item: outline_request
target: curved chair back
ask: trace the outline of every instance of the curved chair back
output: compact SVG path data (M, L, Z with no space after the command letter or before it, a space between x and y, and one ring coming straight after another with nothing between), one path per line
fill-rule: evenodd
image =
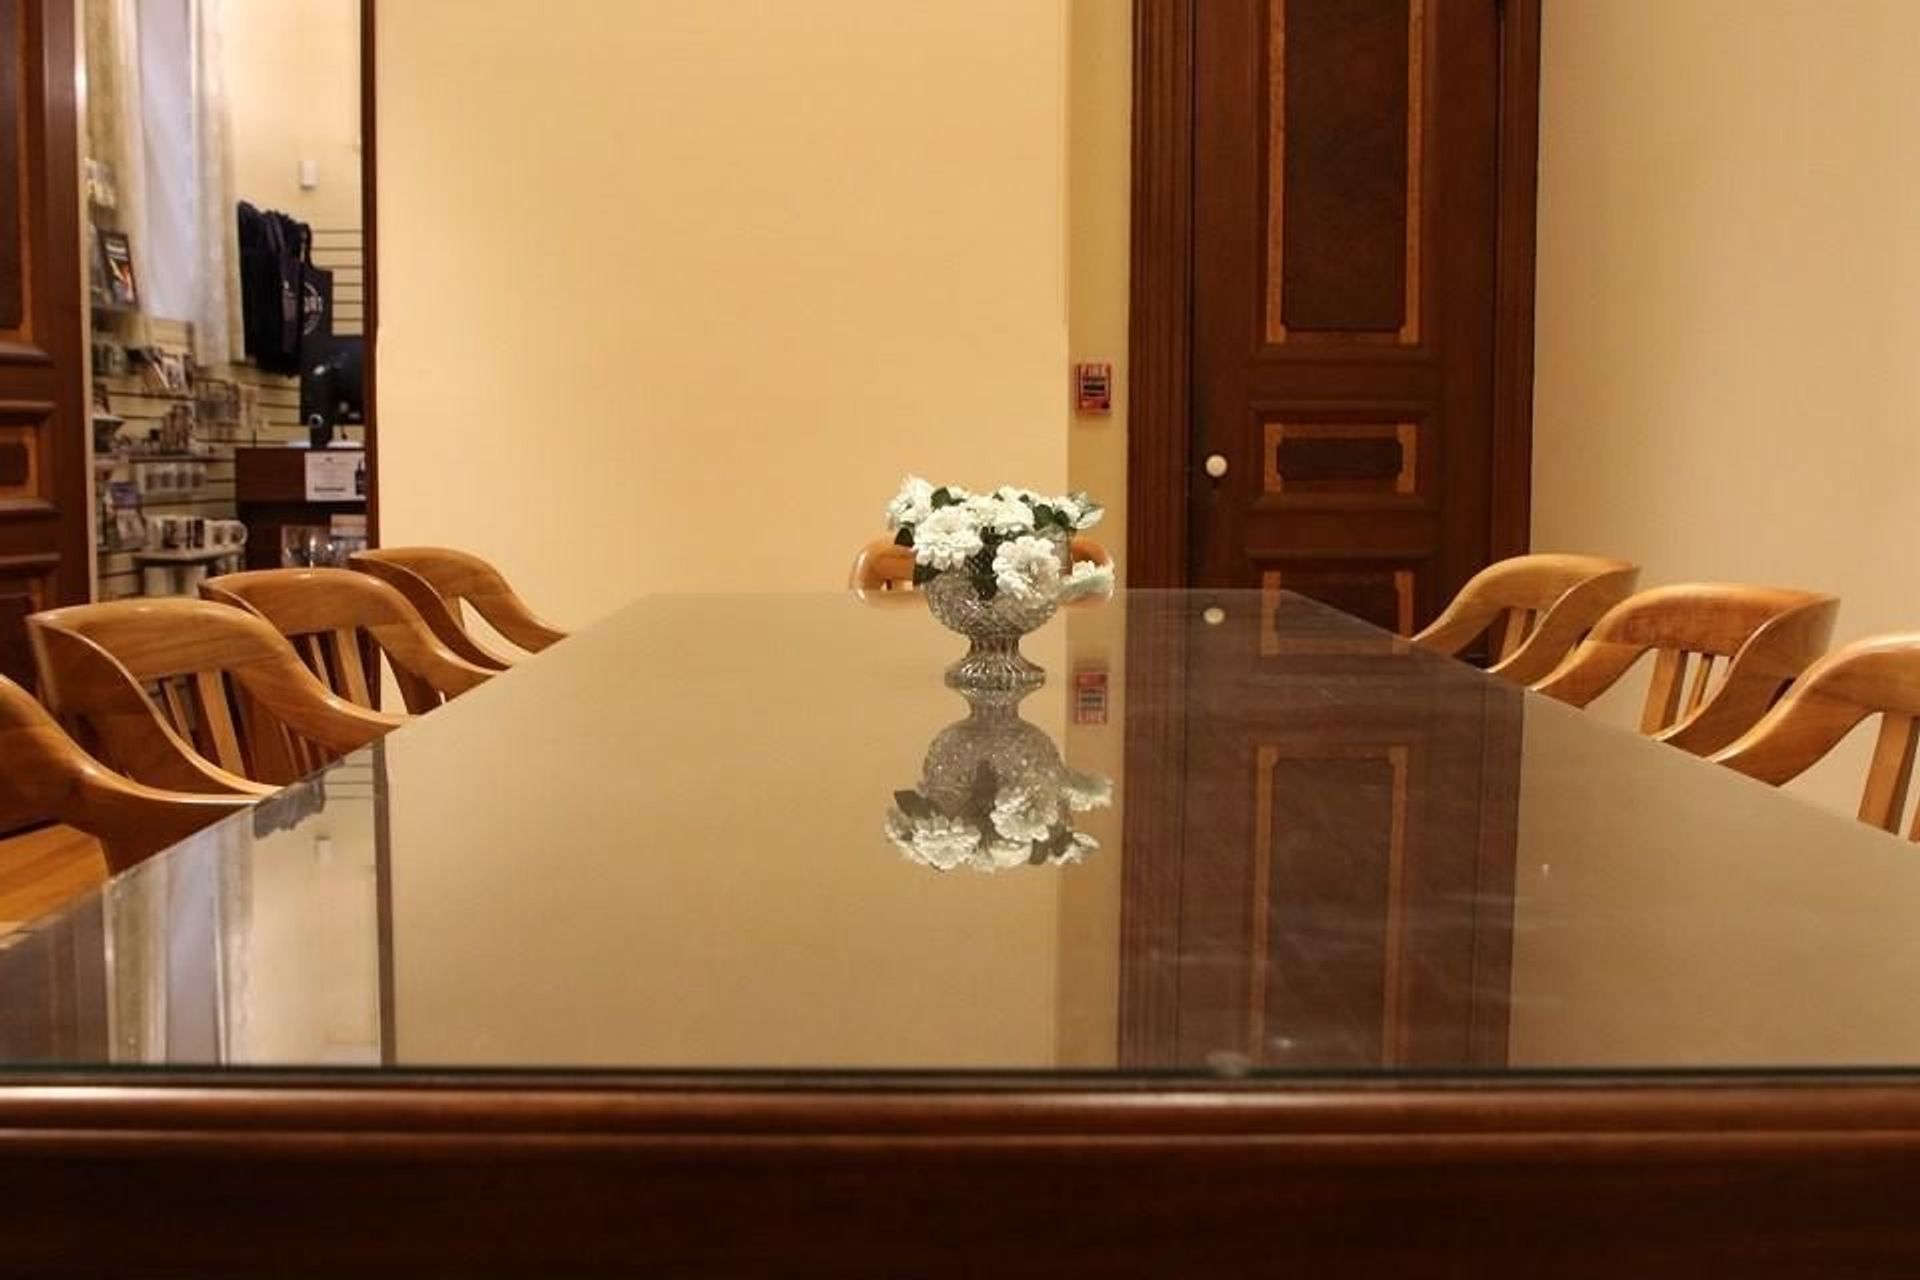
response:
M462 608L469 605L495 632L523 650L537 653L566 638L568 634L537 617L494 567L475 555L453 549L430 547L374 548L351 556L350 567L378 578L402 593L448 650L470 663L502 671L513 663L477 642L465 628Z
M386 656L409 713L421 714L485 682L494 672L458 657L440 641L397 590L371 575L335 568L258 570L224 576L201 584L202 598L249 610L259 615L290 641L311 672L338 695L366 709L373 706L368 672L374 650Z
M297 780L336 758L371 743L403 721L360 708L332 693L303 665L290 644L259 616L227 605L193 599L150 599L77 606L31 615L28 624L46 706L112 768L149 785L184 791L260 793Z
M252 805L252 795L198 795L158 790L129 780L105 768L78 746L28 693L0 676L0 829L11 829L31 823L53 821L73 827L101 842L110 870L122 871L217 820Z
M1616 683L1649 651L1656 655L1653 676L1643 706L1640 731L1698 755L1712 754L1752 728L1796 677L1825 652L1840 602L1833 596L1798 590L1729 584L1689 584L1660 587L1637 594L1606 613L1560 667L1533 688L1574 706L1586 706Z
M870 542L858 553L849 573L849 587L860 593L913 590L913 551L884 539ZM1075 535L1070 542L1070 556L1074 563L1087 562L1100 566L1111 565L1111 557L1099 541L1084 535Z
M1624 560L1584 555L1531 554L1496 562L1472 577L1433 623L1413 637L1412 643L1448 655L1457 655L1493 628L1493 660L1488 671L1520 684L1532 684L1553 671L1607 611L1630 596L1638 583L1640 567Z
M1743 773L1777 785L1789 781L1816 763L1863 721L1878 714L1881 722L1858 813L1861 820L1893 833L1901 826L1920 737L1920 633L1869 638L1847 646L1813 664L1793 685L1787 694L1749 733L1711 758ZM1920 841L1920 813L1916 816L1908 837Z

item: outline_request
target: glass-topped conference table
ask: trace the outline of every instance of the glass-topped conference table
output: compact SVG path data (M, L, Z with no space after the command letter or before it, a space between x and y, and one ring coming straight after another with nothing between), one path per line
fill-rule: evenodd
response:
M1727 1275L1911 1274L1920 1238L1920 849L1282 593L1137 592L1062 614L1025 644L1050 679L1018 706L949 690L941 673L965 646L910 599L707 595L646 598L318 776L119 877L70 910L0 939L0 1270L58 1274L409 1274L1146 1275L1256 1274L1697 1275L1706 1255Z

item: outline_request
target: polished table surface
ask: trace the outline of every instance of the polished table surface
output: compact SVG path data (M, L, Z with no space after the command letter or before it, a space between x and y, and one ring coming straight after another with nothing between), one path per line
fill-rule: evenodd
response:
M846 595L647 598L311 781L115 880L99 895L0 949L0 1047L7 1068L312 1067L344 1077L430 1071L641 1072L772 1081L917 1073L1212 1080L1302 1076L1511 1078L1534 1073L1778 1073L1920 1065L1920 855L1908 844L1383 635L1292 595L1141 592L1059 618L1027 645L1053 675L1016 712L963 702L941 679L962 644L916 606L871 608ZM1071 724L1076 669L1112 674L1106 724Z
M1017 708L956 696L941 675L964 647L909 596L876 606L845 596L669 596L641 600L354 758L112 881L102 892L0 944L0 1273L52 1275L915 1275L1815 1276L1919 1274L1920 852L1906 842L1437 657L1301 598L1253 592L1134 593L1062 615L1025 642L1050 679Z

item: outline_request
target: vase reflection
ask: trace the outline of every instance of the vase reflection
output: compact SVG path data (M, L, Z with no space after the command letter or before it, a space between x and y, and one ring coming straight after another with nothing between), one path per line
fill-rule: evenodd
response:
M1051 736L1019 714L1018 704L1024 690L960 690L970 714L941 730L930 743L916 789L897 791L886 819L887 836L907 860L942 872L965 868L989 873L1016 867L1076 863L1099 847L1096 838L1076 829L1074 815L1112 804L1112 780L1069 768Z

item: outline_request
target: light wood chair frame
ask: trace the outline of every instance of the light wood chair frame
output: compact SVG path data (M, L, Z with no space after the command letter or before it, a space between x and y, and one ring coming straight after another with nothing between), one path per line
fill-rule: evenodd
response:
M917 589L913 583L914 556L912 550L885 539L876 539L860 549L849 571L848 586L860 598L874 604L890 604L901 598L910 599ZM1071 563L1089 563L1099 566L1112 566L1112 558L1101 543L1087 535L1076 535L1070 540L1069 551ZM1101 603L1098 597L1085 597L1069 603L1067 607L1084 607Z
M1664 585L1635 595L1606 613L1557 670L1533 686L1537 691L1576 706L1586 706L1612 687L1650 651L1656 655L1653 675L1642 708L1640 732L1698 755L1712 755L1751 729L1769 710L1787 686L1826 652L1840 601L1835 597L1810 591L1722 583ZM1724 673L1715 682L1715 668L1725 658Z
M469 606L500 636L528 653L538 653L567 638L568 633L537 616L490 563L474 555L456 549L418 546L370 549L351 556L350 568L374 576L399 591L420 615L441 643L464 661L495 671L511 668L514 660L493 651L473 637L461 619L461 604Z
M148 785L177 791L268 793L376 740L405 720L361 708L332 693L307 669L288 641L254 613L209 601L172 597L82 605L31 615L27 621L43 698L49 710L111 768ZM159 685L165 709L146 690Z
M1808 770L1866 719L1879 715L1880 724L1858 811L1859 819L1889 832L1898 832L1905 810L1920 741L1920 632L1866 638L1843 647L1812 665L1755 727L1711 759L1773 785L1782 785ZM1920 842L1920 813L1916 813L1908 838Z
M1531 684L1550 674L1610 609L1633 595L1641 569L1627 560L1586 555L1539 553L1502 560L1477 573L1429 626L1411 638L1414 644L1452 657L1492 630L1494 646L1489 672L1516 683Z
M255 612L289 640L312 672L337 694L366 709L374 707L363 636L387 659L408 712L422 714L486 682L495 672L461 658L443 644L399 591L373 575L336 568L253 570L203 582L202 598Z
M0 676L0 829L12 830L29 823L52 821L71 826L100 842L110 871L121 872L217 821L252 806L256 796L193 794L157 789L126 778L105 767L74 742L47 711L19 686Z

